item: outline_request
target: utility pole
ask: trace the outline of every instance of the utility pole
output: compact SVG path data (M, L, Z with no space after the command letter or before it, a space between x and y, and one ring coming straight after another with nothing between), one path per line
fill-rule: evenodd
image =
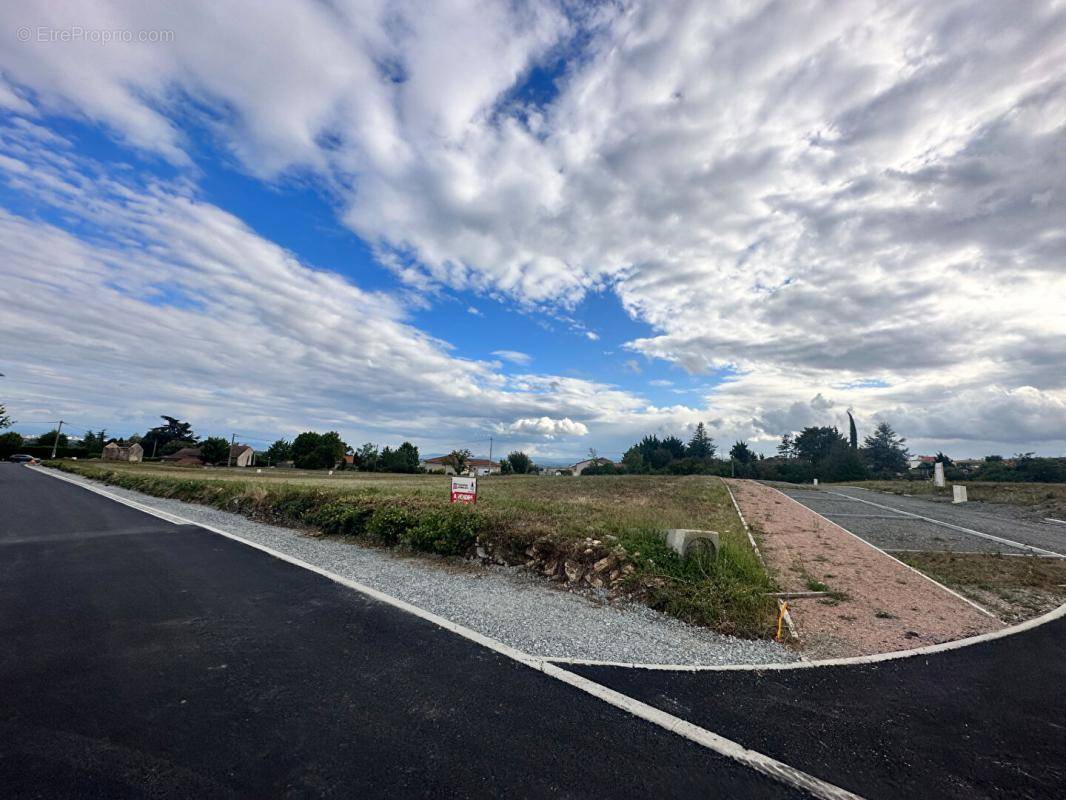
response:
M58 427L56 432L56 436L53 442L53 446L51 456L51 460L56 458L57 449L63 423L65 422L61 419L58 424Z
M493 453L493 437L490 436L490 440L489 461L493 460L492 459Z
M232 459L233 449L235 442L235 432L231 436L230 448L228 452L227 463L228 468L232 466Z

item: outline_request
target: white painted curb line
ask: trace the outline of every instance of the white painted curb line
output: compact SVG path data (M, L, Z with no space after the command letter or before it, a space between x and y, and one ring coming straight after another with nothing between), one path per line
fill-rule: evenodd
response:
M754 538L749 525L741 510L739 505L729 485L720 475L718 480L724 485L746 533L749 541L763 569L769 572L766 562ZM798 632L791 615L784 600L777 599L779 611L782 615L792 640L799 640ZM801 653L800 659L805 660Z
M606 703L729 758L784 784L807 792L821 800L863 800L860 796L818 778L682 719L557 666L549 660L529 655L498 641L399 599L276 550L215 527L186 519L119 496L99 487L91 486L50 469L28 467L35 471L72 484L176 525L189 525L201 528L269 554L278 559L313 572L379 601L414 615L593 696Z

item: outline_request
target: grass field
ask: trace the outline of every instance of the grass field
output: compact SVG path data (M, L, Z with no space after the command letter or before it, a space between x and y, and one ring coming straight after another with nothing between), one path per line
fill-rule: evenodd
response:
M951 483L966 486L969 500L1014 505L1024 507L1040 516L1066 519L1066 484L1055 484L1008 482L978 482L972 481L950 482L945 488L938 488L930 481L864 481L845 484L891 493L951 498Z
M1057 559L996 554L962 554L946 552L896 553L903 561L988 608L1007 623L1018 622L1051 610L1066 601L1066 559Z
M374 543L457 556L470 556L479 546L500 562L523 565L572 586L624 594L690 622L748 638L769 635L774 616L773 584L756 559L721 480L700 476L604 476L584 477L492 476L480 479L477 507L452 506L448 501L450 479L442 475L399 475L340 471L331 476L318 472L185 467L166 465L62 461L50 464L65 470L152 495L206 504L261 520ZM714 559L680 559L665 547L658 532L671 527L714 529L722 535L722 548Z

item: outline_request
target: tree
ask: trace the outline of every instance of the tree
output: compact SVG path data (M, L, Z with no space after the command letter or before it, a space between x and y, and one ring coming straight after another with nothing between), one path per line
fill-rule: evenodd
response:
M589 447L586 458L591 461L595 462L598 461L598 451L593 447Z
M693 434L686 448L686 456L700 460L708 460L715 457L716 451L716 447L713 439L707 432L704 424L701 420L697 425Z
M12 431L4 433L0 434L0 449L16 449L22 446L23 442L22 434Z
M756 459L755 453L750 448L745 441L737 441L729 452L730 457L739 463L744 464L750 463Z
M684 458L686 451L686 447L684 442L678 437L672 435L661 440L661 447L670 452L671 460Z
M829 456L817 465L815 474L825 480L836 482L862 480L868 477L867 469L858 450L853 450L848 442L840 441L835 445Z
M387 459L383 450L382 455L382 469L391 472L412 474L419 472L420 460L418 448L408 441L404 441L396 450L391 451Z
M831 455L838 444L845 441L836 427L806 427L794 438L794 449L798 458L814 465L821 463Z
M164 448L173 442L182 442L182 447L196 446L197 438L189 423L183 422L174 417L163 415L160 417L165 420L166 424L149 429L141 440L140 444L144 449L146 454L150 455L156 452L161 455L169 454ZM174 452L181 447L168 451Z
M277 464L277 463L291 460L292 443L283 439L279 439L272 443L266 452L266 457L269 464Z
M787 459L795 458L795 448L793 438L791 433L787 433L782 436L781 441L777 447L777 452L779 457Z
M379 470L382 453L379 453L378 446L374 443L366 442L356 451L354 460L359 470L371 472Z
M846 411L849 421L849 443L852 450L858 450L858 443L857 428L852 414L850 410Z
M201 453L201 460L206 464L216 464L228 462L230 444L224 437L208 437L202 441L200 445Z
M453 450L446 458L447 463L452 467L456 475L461 475L466 471L468 463L473 454L467 448L460 450Z
M874 433L864 440L864 455L872 471L879 476L886 476L893 475L906 471L907 467L908 453L905 444L906 440L898 436L887 422L882 422L877 425Z
M69 447L69 437L65 434L61 433L54 429L41 435L37 439L37 446L42 447L51 446L55 443L58 435L58 447Z
M934 463L940 463L944 464L945 468L953 465L953 460L951 459L941 451L938 451L934 460Z
M7 413L4 405L0 404L0 430L4 429L12 425L12 421Z
M348 448L337 432L332 431L325 434L309 431L301 434L295 438L291 446L291 455L296 467L302 469L333 469L344 457Z
M528 455L520 451L514 451L507 456L506 460L509 465L512 472L516 474L526 474L530 472L532 467L532 460Z

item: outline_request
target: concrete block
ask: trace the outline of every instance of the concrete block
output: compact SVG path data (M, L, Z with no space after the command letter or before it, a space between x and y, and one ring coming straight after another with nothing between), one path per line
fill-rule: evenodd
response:
M715 555L720 545L719 532L693 529L667 529L665 533L666 545L683 558L699 553L711 556Z
M934 465L934 486L941 488L945 486L945 479L944 466L942 462L936 462Z
M952 485L953 493L953 503L956 504L968 502L967 493L967 487L959 485Z

